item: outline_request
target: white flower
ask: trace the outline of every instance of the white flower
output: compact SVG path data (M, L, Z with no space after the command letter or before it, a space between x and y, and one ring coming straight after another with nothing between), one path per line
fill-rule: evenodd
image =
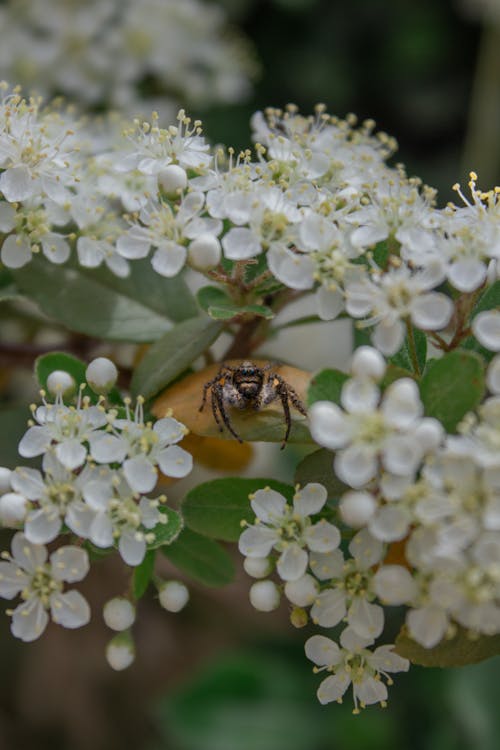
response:
M61 464L52 452L47 452L43 458L43 474L33 468L19 467L13 472L11 481L13 488L29 502L26 515L24 532L28 540L34 544L45 544L55 540L65 523L80 536L84 536L92 515L82 501L82 487L93 478L93 470L86 466L78 476Z
M325 552L335 549L340 542L340 531L324 519L312 525L310 516L319 512L323 507L327 498L327 492L321 484L310 483L294 495L293 506L288 505L286 499L279 493L267 487L254 493L251 497L251 506L257 517L256 524L245 529L239 540L239 548L241 553L252 558L266 558L273 548L280 553L277 565L277 572L284 581L293 581L302 577L306 571L308 560L307 548L314 551Z
M412 271L405 265L385 271L372 272L371 278L365 277L359 280L347 281L345 288L347 312L355 318L365 318L363 326L375 325L373 345L384 354L389 355L395 354L403 343L405 330L404 321L409 319L416 327L426 330L440 330L447 325L453 312L453 302L445 295L431 290L440 284L443 279L442 268L437 261L422 270Z
M61 547L50 555L49 561L46 546L31 544L22 533L18 531L13 538L11 547L12 555L6 555L8 562L0 562L0 596L9 600L20 594L24 602L11 611L12 619L11 630L14 636L24 641L34 641L44 632L49 620L49 609L54 622L68 628L76 628L87 624L90 619L90 609L84 597L75 590L63 593L63 582L71 583L83 579L88 571L89 565L87 553L82 549L71 546Z
M354 537L349 546L349 550L353 557L345 561L342 552L338 550L328 554L314 554L311 558L311 569L315 577L321 581L328 581L328 586L317 596L311 609L311 619L322 627L333 627L346 618L349 625L356 633L365 638L377 638L382 631L384 623L384 613L381 607L372 603L375 598L372 581L373 577L372 566L381 560L384 546L363 529Z
M128 415L126 419L114 419L114 432L102 432L90 436L90 452L93 459L104 464L116 462L122 463L124 476L133 491L138 493L151 491L157 483L157 467L167 476L178 478L186 477L192 469L192 456L176 444L185 437L187 430L184 425L171 417L160 418L154 425L148 423L144 424L143 417L142 399L138 400L134 416L130 415L129 404L126 405Z
M110 548L116 541L122 558L128 565L137 566L143 561L147 548L147 542L155 540L153 529L156 525L168 522L167 516L161 513L160 504L164 498L154 499L143 497L138 498L122 474L103 470L103 476L85 484L83 493L86 504L93 512L93 518L89 526L87 535L91 542L101 548Z
M416 382L406 377L391 384L381 398L377 388L370 380L353 378L344 384L341 395L341 401L345 411L332 402L320 401L313 404L309 411L311 435L317 443L336 452L334 464L337 476L355 489L359 489L376 475L380 462L387 471L397 475L413 475L422 459L425 449L415 433L423 411Z
M358 713L360 708L377 703L385 706L387 697L387 689L381 677L385 677L389 685L393 683L387 673L408 671L410 662L394 653L394 646L388 645L378 647L372 652L367 648L375 642L370 638L362 638L350 628L345 628L340 637L340 646L330 639L320 635L310 637L305 645L306 656L316 665L315 672L327 671L331 673L320 685L317 694L319 701L324 704L334 701L341 703L343 695L352 683L354 703L354 713Z
M48 450L52 443L56 444L54 448L56 457L65 468L71 471L81 466L86 461L87 449L85 443L89 441L97 430L107 424L107 418L105 413L97 407L89 405L85 400L82 407L79 399L76 407L65 406L62 401L62 395L59 393L54 404L45 403L34 411L34 416L38 424L30 427L21 440L18 449L21 456L25 458L29 458L44 454Z
M151 260L154 270L162 276L173 277L179 273L186 261L189 242L202 236L211 235L215 237L220 233L222 226L220 220L201 217L204 201L202 193L192 192L185 197L179 207L174 211L168 203L151 201L141 209L139 216L141 224L133 224L130 229L118 238L116 246L117 251L123 258L134 259L146 257L151 247L156 248Z

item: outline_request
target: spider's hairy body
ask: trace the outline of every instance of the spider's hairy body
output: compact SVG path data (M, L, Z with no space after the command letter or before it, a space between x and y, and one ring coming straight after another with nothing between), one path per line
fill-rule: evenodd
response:
M272 371L272 365L267 365L260 367L250 361L244 361L236 367L222 364L216 376L204 385L202 402L199 411L203 411L209 390L211 394L211 405L214 418L221 432L224 424L233 436L241 443L243 441L232 425L227 407L231 406L240 409L252 408L258 410L280 398L284 414L286 426L285 436L281 447L285 447L291 428L290 403L302 414L306 415L305 409L296 391L278 374Z

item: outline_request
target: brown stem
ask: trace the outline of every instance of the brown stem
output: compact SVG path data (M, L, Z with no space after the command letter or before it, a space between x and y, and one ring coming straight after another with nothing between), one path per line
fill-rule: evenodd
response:
M263 341L262 337L256 337L255 333L263 321L261 317L256 316L243 322L237 332L233 341L223 356L223 360L244 358L250 355Z

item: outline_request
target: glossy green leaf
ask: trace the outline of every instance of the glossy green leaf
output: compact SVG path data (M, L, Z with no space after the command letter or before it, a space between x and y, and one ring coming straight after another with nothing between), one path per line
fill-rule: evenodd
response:
M414 373L417 372L415 368L408 336L406 336L404 343L400 350L390 358L390 362L399 367ZM422 373L425 367L427 355L427 337L424 332L417 328L413 327L413 333L416 357L418 366L418 373Z
M272 319L274 315L273 311L269 307L262 305L248 305L240 307L234 306L219 306L211 305L207 311L211 318L215 320L229 320L241 314L250 314L265 318L266 319Z
M157 312L158 300L151 296L151 300L134 298L135 287L117 283L124 280L112 280L104 271L91 273L88 269L74 268L52 264L41 258L34 258L28 265L15 271L13 275L20 290L35 301L44 313L69 329L108 340L139 342L150 342L156 340L172 327L171 318L165 313Z
M420 384L421 396L424 406L426 416L436 417L450 433L455 432L457 425L468 412L475 409L480 403L483 397L485 388L483 360L475 352L455 351L429 362Z
M134 372L131 385L132 392L136 395L140 394L146 398L153 396L188 368L198 356L202 354L217 338L222 329L222 324L211 320L203 315L179 323L154 344L149 349Z
M252 524L255 518L249 499L249 495L267 486L281 493L289 500L293 498L294 490L292 486L270 479L248 478L222 478L201 484L191 490L186 496L183 502L182 511L186 525L192 530L210 537L226 541L237 541L242 531L242 520Z
M479 313L495 309L500 309L500 281L497 281L484 292L478 301L471 314L471 322ZM488 362L492 359L495 353L483 347L477 339L472 334L462 343L462 347L467 350L477 352Z
M154 541L148 542L148 550L153 550L172 543L177 539L183 528L183 520L180 514L176 511L170 508L162 506L160 510L162 514L166 516L167 520L166 523L159 523L152 529L146 531L147 534L154 534Z
M142 563L134 569L133 580L133 594L136 599L140 599L145 593L151 580L154 570L156 550L149 550L146 554Z
M435 647L430 649L425 648L411 639L404 628L397 637L395 651L400 655L408 659L414 664L430 667L457 667L476 663L500 654L500 635L488 636L482 635L478 637L471 638L467 631L458 626L458 631L454 637L439 644Z
M163 554L180 570L206 586L215 587L226 585L233 580L235 572L233 561L225 549L218 543L185 527L178 538L170 545L161 548Z
M196 299L201 307L206 313L211 306L222 306L231 305L232 301L229 295L224 290L219 287L213 286L206 286L199 289L196 295Z
M337 478L333 469L333 453L325 449L320 449L306 456L299 464L295 472L294 482L303 486L310 482L318 482L325 486L327 490L329 499L337 499L350 488Z
M343 385L349 379L349 375L338 370L332 369L325 369L313 376L310 382L307 395L308 405L312 405L315 401L328 400L338 404L340 403L340 396Z

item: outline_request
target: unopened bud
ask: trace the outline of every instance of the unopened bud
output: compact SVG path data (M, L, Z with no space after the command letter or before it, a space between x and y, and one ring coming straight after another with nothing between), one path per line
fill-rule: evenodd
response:
M26 515L28 508L28 502L25 497L17 493L9 492L0 496L0 521L3 526L10 528L15 528L25 520Z
M112 361L104 357L100 357L93 360L88 366L86 370L86 380L94 392L98 394L107 394L114 386L118 377L118 372L116 367Z
M182 583L176 580L172 580L161 584L159 591L159 602L163 608L170 612L180 612L185 606L189 599L189 592L186 586Z
M250 601L253 607L259 611L268 612L275 610L279 606L280 600L280 593L276 584L270 580L262 580L252 585L249 594Z
M110 640L106 647L106 658L111 668L117 671L121 671L129 667L133 662L135 658L135 646L129 633L119 633Z
M340 513L343 521L353 528L362 528L372 518L378 506L376 500L370 493L361 491L349 491L342 496L339 506Z
M107 602L103 608L103 618L107 626L113 630L118 631L123 631L131 627L135 620L136 614L134 605L127 599L123 597L116 597Z
M272 565L270 559L266 557L264 558L257 558L245 557L244 559L243 566L246 573L253 578L264 578L269 575L272 570Z
M164 192L170 197L177 197L178 193L186 188L188 183L187 173L183 168L178 165L171 164L161 171L158 178L159 183Z
M205 233L200 235L190 243L188 250L188 259L191 266L195 269L201 271L209 270L217 266L221 258L221 246L219 240L213 234Z
M76 383L73 377L68 372L60 370L55 370L48 375L46 383L47 389L53 396L61 395L64 396L70 396L76 391Z

